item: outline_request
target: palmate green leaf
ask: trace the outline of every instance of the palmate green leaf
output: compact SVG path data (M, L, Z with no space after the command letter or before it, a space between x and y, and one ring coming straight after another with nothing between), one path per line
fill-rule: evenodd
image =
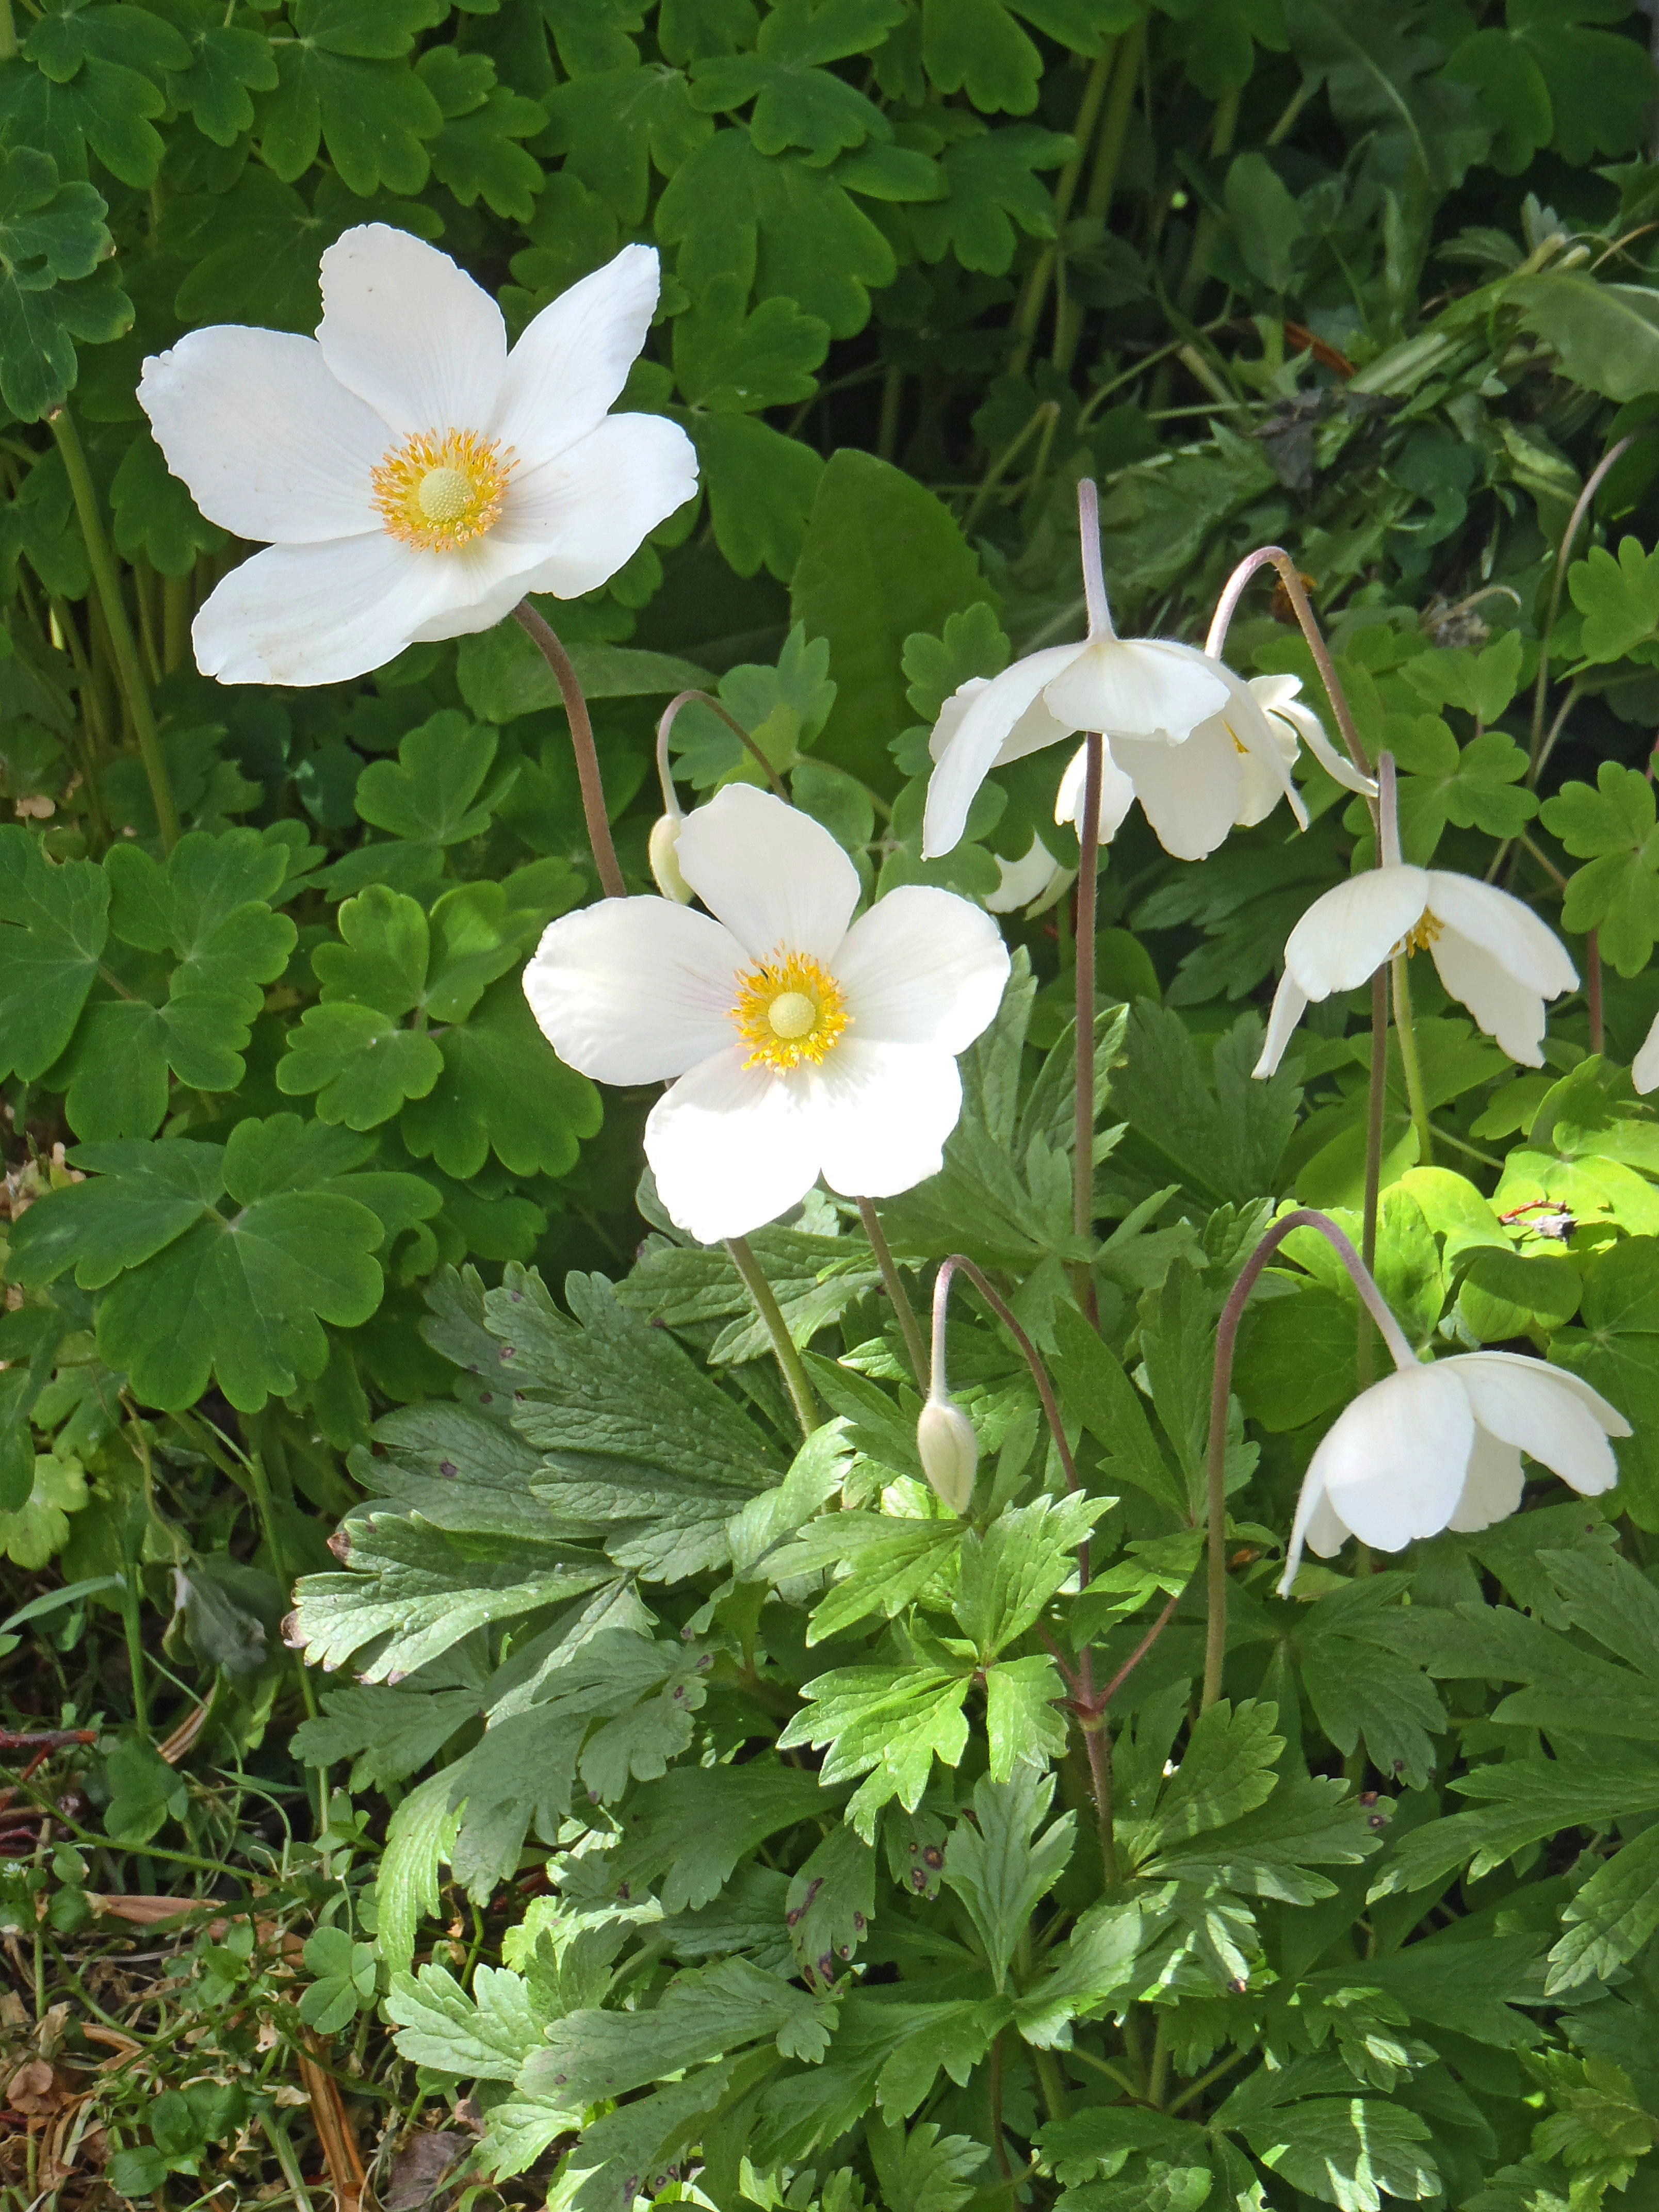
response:
M647 1239L632 1271L617 1288L618 1303L676 1329L712 1321L730 1322L704 1355L711 1366L738 1364L767 1354L770 1345L745 1287L724 1249L681 1246L656 1237ZM852 1239L773 1226L756 1231L750 1240L794 1341L803 1347L879 1281L878 1269L866 1246Z
M923 59L929 80L939 92L949 94L964 88L974 106L983 112L1029 113L1036 105L1042 68L1041 54L1000 0L923 0Z
M971 1532L963 1544L953 1607L958 1623L986 1665L1026 1633L1060 1585L1078 1570L1077 1551L1109 1505L1107 1499L1073 1494L1060 1499L1044 1498L1003 1511L983 1533Z
M0 397L21 421L35 421L64 397L76 380L76 294L62 289L89 276L113 246L104 221L106 204L88 183L60 181L57 165L49 155L26 144L0 152Z
M537 102L496 83L496 67L489 56L435 45L422 56L416 71L436 99L445 125L429 149L434 173L464 206L471 206L482 196L494 212L524 224L532 221L544 176L540 166L517 142L538 135L546 125L546 112Z
M680 391L691 406L738 414L810 398L817 387L812 372L822 364L830 340L829 328L781 296L764 301L746 313L744 289L738 276L727 272L714 276L691 308L674 319L673 365Z
M870 138L890 139L892 127L874 103L822 65L866 51L903 18L902 0L779 0L760 27L756 52L699 59L692 67L692 105L707 112L729 112L754 100L750 123L751 140L758 152L771 156L799 145L821 162Z
M432 1158L442 1172L463 1182L478 1174L491 1152L514 1176L563 1175L574 1165L581 1139L596 1133L604 1115L599 1092L587 1079L563 1066L535 1024L516 977L508 975L486 993L466 1024L447 1029L438 1039L444 1069L430 1092L404 1107L400 1123L404 1142L416 1158Z
M879 2118L867 2124L866 2137L884 2201L890 2208L902 2207L905 2212L961 2212L974 2192L973 2180L989 2156L983 2146L967 2136L941 2134L933 2123L917 2123L908 2130Z
M503 1384L516 1392L514 1426L545 1455L532 1486L556 1510L602 1524L610 1557L654 1579L672 1580L727 1560L726 1522L755 1495L781 1480L785 1472L765 1438L735 1404L699 1370L670 1336L620 1307L604 1278L571 1275L564 1286L574 1321L558 1314L538 1278L510 1266L501 1288L488 1294L486 1310Z
M526 2059L519 2084L529 2094L557 2097L577 2111L760 2039L773 2039L785 2056L820 2057L836 2017L834 2008L738 1958L678 1977L655 2008L623 2012L585 2010L571 2014L547 2028L544 2045Z
M176 577L190 573L201 553L218 550L226 542L225 533L201 515L183 483L168 471L159 447L146 432L133 436L111 483L110 495L115 546L126 560L145 559L162 574Z
M397 761L372 762L357 780L355 804L362 818L399 837L445 847L475 836L489 825L489 805L474 803L496 751L495 732L471 725L458 710L444 709L399 740Z
M1445 1731L1446 1716L1441 1699L1419 1664L1400 1653L1393 1632L1400 1616L1395 1602L1407 1584L1404 1576L1378 1575L1327 1594L1298 1620L1295 1635L1303 1690L1328 1738L1345 1754L1353 1751L1364 1734L1368 1759L1379 1773L1397 1775L1408 1789L1424 1789L1438 1760L1434 1738Z
M1636 1957L1659 1929L1659 1826L1650 1826L1629 1841L1578 1890L1562 1912L1565 1930L1550 1953L1547 1994L1556 1995L1594 1979L1606 1980Z
M1528 1759L1477 1769L1455 1779L1452 1787L1478 1803L1410 1832L1392 1852L1370 1893L1374 1898L1429 1887L1468 1863L1475 1879L1531 1843L1574 1826L1596 1828L1659 1808L1659 1762L1630 1759L1613 1768L1567 1759Z
M380 1302L383 1279L372 1255L387 1232L373 1205L374 1186L384 1180L412 1184L422 1206L416 1178L362 1177L368 1204L352 1195L353 1175L372 1150L361 1140L285 1115L239 1123L226 1146L127 1142L84 1147L78 1155L95 1177L31 1208L38 1226L13 1233L13 1266L21 1279L47 1282L73 1265L83 1289L113 1285L97 1310L100 1357L127 1371L144 1403L169 1408L194 1403L212 1375L239 1410L258 1411L270 1395L286 1396L325 1365L329 1349L322 1322L350 1328L368 1319Z
M697 448L701 479L708 503L710 525L721 555L737 574L749 578L763 568L782 582L793 574L823 467L821 457L802 441L787 437L750 414L693 411L683 420Z
M924 261L935 264L951 253L963 268L1000 276L1010 269L1018 243L1016 227L1027 236L1046 239L1053 236L1053 201L1036 173L1060 167L1073 152L1073 142L1062 135L1018 125L957 139L941 155L947 191L943 198L912 209L909 224Z
M108 878L95 863L80 860L56 865L48 860L38 841L20 827L0 827L0 1051L5 1072L33 1079L59 1057L75 1029L96 972L107 935Z
M908 1607L955 1557L963 1543L963 1524L957 1520L911 1519L877 1513L843 1512L816 1521L766 1560L768 1575L778 1580L844 1564L849 1571L832 1583L829 1591L813 1609L805 1640L809 1647L834 1637L874 1612L890 1619Z
M211 0L167 0L161 9L183 36L193 56L188 67L168 70L165 85L171 105L191 114L198 131L217 145L228 148L252 126L256 114L249 93L273 90L279 80L270 40L260 30L225 23L224 12Z
M675 68L623 66L582 76L548 92L543 102L549 117L548 148L563 155L566 168L610 206L622 222L631 228L641 222L647 211L652 170L669 180L714 134L713 119L693 108L686 76Z
M65 179L85 178L88 149L125 185L143 190L155 180L165 143L152 125L167 106L155 79L164 69L187 65L191 52L177 32L158 17L132 8L54 6L32 29L21 46L22 58L0 64L0 137L46 153Z
M1114 1107L1130 1124L1138 1139L1181 1176L1192 1191L1215 1202L1245 1203L1273 1187L1273 1173L1296 1122L1301 1090L1285 1067L1267 1082L1254 1081L1249 1072L1260 1053L1261 1030L1256 1016L1246 1013L1216 1044L1206 1072L1191 1034L1180 1017L1142 999L1130 1014L1125 1062L1114 1075Z
M320 1716L302 1723L291 1739L295 1755L308 1764L325 1766L350 1761L350 1789L385 1790L387 1784L401 1782L430 1762L451 1736L480 1712L479 1693L470 1688L392 1688L376 1684L323 1692Z
M945 1765L956 1766L967 1744L969 1729L963 1710L971 1678L935 1668L846 1668L814 1679L801 1688L809 1708L790 1722L778 1741L780 1750L806 1742L828 1752L819 1773L824 1787L867 1774L848 1806L846 1817L866 1842L873 1840L876 1817L883 1805L896 1796L907 1810L915 1810L927 1785L935 1754Z
M434 94L405 60L419 32L440 19L439 0L377 0L371 9L358 0L295 0L290 13L295 37L276 49L279 88L259 101L258 126L262 155L278 179L290 183L312 166L322 144L347 188L362 198L386 190L407 196L422 191L431 170L427 143L443 130L444 116Z
M1651 391L1659 371L1659 291L1643 285L1601 283L1582 270L1555 269L1518 278L1505 287L1505 296L1520 307L1522 323L1554 351L1560 374L1589 390L1622 403Z
M784 1914L793 1954L809 1990L816 1980L829 1988L862 1943L875 1909L876 1856L872 1848L844 1822L831 1828L790 1881Z
M1347 2212L1378 2212L1382 2194L1413 2201L1440 2195L1442 2186L1426 2122L1399 2103L1353 2096L1301 2094L1306 2087L1328 2086L1324 2062L1304 2060L1274 2072L1259 2071L1231 2094L1212 2120L1212 2128L1242 2135L1261 2163L1294 2187Z
M1158 1852L1174 1850L1210 1830L1221 1828L1263 1804L1272 1796L1278 1780L1276 1766L1285 1740L1274 1733L1278 1708L1270 1701L1243 1700L1236 1706L1220 1698L1199 1717L1175 1775L1157 1789L1156 1802L1121 1826L1121 1838L1129 1863L1138 1867Z
M988 1768L993 1781L1006 1783L1021 1764L1036 1765L1063 1754L1069 1731L1065 1714L1056 1709L1065 1692L1054 1662L1045 1654L1000 1661L984 1670Z
M1577 857L1589 861L1570 878L1563 912L1564 925L1574 933L1596 928L1602 955L1624 975L1633 975L1647 963L1659 927L1659 851L1654 850L1655 799L1652 787L1639 771L1603 760L1595 786L1571 781L1540 810L1544 824Z
M1314 1869L1327 1866L1353 1866L1382 1847L1384 1839L1369 1813L1340 1778L1291 1778L1279 1780L1268 1802L1241 1818L1201 1832L1189 1845L1172 1844L1137 1867L1142 1878L1213 1886L1301 1906L1334 1894L1338 1885Z
M891 283L896 267L892 250L882 233L830 175L788 155L769 159L757 150L744 128L714 131L675 169L657 207L654 227L663 245L678 248L678 272L696 297L716 274L732 273L763 300L782 295L828 326L833 337L854 336L869 319L869 291Z
M1626 535L1619 544L1617 557L1605 547L1593 547L1583 560L1575 562L1568 573L1568 592L1584 618L1581 632L1582 648L1586 659L1595 663L1618 660L1659 634L1659 554L1647 555L1637 538Z
M298 1029L289 1032L288 1054L277 1070L277 1085L287 1096L317 1093L316 1111L321 1120L357 1130L369 1129L389 1119L409 1100L428 1093L444 1068L443 1055L429 1036L401 1027L371 1007L345 1003L307 1008Z
M523 1534L507 1537L435 1529L416 1516L371 1511L349 1516L333 1542L349 1571L304 1577L299 1583L288 1638L295 1648L306 1650L311 1662L333 1670L374 1645L373 1656L359 1660L355 1671L362 1682L396 1681L445 1653L477 1626L564 1603L611 1580L610 1567L555 1536L533 1544Z
M961 1899L979 1936L997 1990L1004 1988L1006 1972L1036 1905L1056 1885L1069 1860L1075 1840L1075 1814L1066 1813L1043 1826L1054 1796L1054 1778L1022 1764L1006 1783L983 1778L975 1786L969 1808L953 1829L946 1848L943 1880Z
M738 1766L680 1766L632 1791L619 1813L620 1842L599 1864L607 1898L626 1901L655 1887L666 1914L701 1909L718 1896L741 1862L767 1838L804 1820L823 1816L826 1802L815 1774L784 1765L756 1761Z
M471 2080L514 2081L523 2062L542 2041L543 2026L531 2002L523 1978L509 1971L481 1965L475 1971L471 1995L441 1966L427 1964L416 1975L396 1973L386 2002L386 2014L398 2031L395 2039L400 2053L414 2063Z

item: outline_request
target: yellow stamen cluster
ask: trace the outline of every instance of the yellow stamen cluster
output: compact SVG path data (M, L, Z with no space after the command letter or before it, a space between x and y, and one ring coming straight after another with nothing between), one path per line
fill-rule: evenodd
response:
M1426 908L1412 930L1406 934L1394 949L1390 957L1403 953L1407 955L1430 949L1443 931L1443 923Z
M416 433L390 450L371 475L374 500L389 533L423 550L450 551L483 536L500 517L515 459L510 452L471 430Z
M744 1066L765 1066L783 1073L804 1063L820 1064L836 1044L849 1022L841 987L817 960L808 955L787 952L781 945L768 960L738 975L738 999L730 1012L740 1036L751 1049Z

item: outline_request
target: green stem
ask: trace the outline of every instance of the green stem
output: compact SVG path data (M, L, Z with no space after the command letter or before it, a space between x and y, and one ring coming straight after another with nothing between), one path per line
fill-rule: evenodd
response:
M908 1297L872 1200L861 1196L858 1200L860 1218L879 1270L902 1335L920 1393L926 1398L928 1391L929 1354L915 1311Z
M1617 442L1601 459L1585 483L1572 509L1557 552L1540 646L1540 659L1534 692L1529 747L1530 769L1527 781L1529 787L1534 784L1544 763L1542 754L1543 728L1549 681L1549 653L1567 569L1577 533L1605 477L1640 433L1632 431Z
M188 574L183 576L166 576L162 584L162 665L164 672L170 672L185 659L189 646L191 617L191 578Z
M820 1424L820 1416L808 1376L770 1285L745 1237L735 1237L726 1238L725 1246L766 1328L804 1436L810 1437Z
M1158 2016L1148 2085L1148 2101L1155 2107L1162 2107L1168 2088L1171 2062L1171 2054L1167 2036L1168 2012L1161 2008Z
M1103 1887L1115 1889L1121 1876L1115 1846L1114 1797L1110 1737L1102 1698L1098 1701L1103 1710L1084 1716L1080 1721L1090 1767L1091 1794L1095 1802Z
M1367 1269L1374 1273L1375 1267L1386 1097L1388 1019L1388 977L1380 966L1372 976L1371 1060L1368 1089L1368 1121L1362 1233L1362 1257ZM1369 1313L1362 1301L1358 1310L1357 1377L1362 1390L1374 1380L1375 1331Z
M1144 18L1122 35L1115 59L1112 79L1085 206L1086 216L1105 221L1109 216L1140 73L1146 27ZM1070 301L1058 322L1053 354L1054 365L1064 374L1070 371L1082 330L1082 312Z
M115 664L145 769L164 853L170 853L179 839L179 823L137 645L128 619L114 562L100 515L94 487L71 415L64 404L48 418L64 463Z
M1109 80L1119 40L1115 34L1103 40L1102 51L1091 67L1071 132L1078 150L1061 171L1054 193L1053 240L1045 246L1028 277L1013 324L1018 343L1010 363L1010 374L1024 375L1056 266L1066 225Z
M984 507L1034 433L1059 413L1058 404L1050 400L1039 403L1023 427L992 461L975 490L961 524L963 535L970 537Z
M10 0L0 0L0 61L15 57L18 46Z
M1000 2177L1005 2185L1012 2187L1013 2178L1003 2132L1004 2038L1000 2031L992 2043L988 2069L987 2089L991 2147Z
M141 1734L147 1741L150 1734L145 1669L146 1663L142 1642L141 1584L136 1546L127 1547L120 1595L120 1607L132 1687L135 1723Z
M291 2141L280 2114L272 2108L260 2111L261 2124L271 2144L289 2188L301 2212L314 2212L314 2207Z
M1390 962L1395 1028L1410 1111L1419 1139L1418 1166L1431 1165L1433 1159L1433 1134L1414 1033L1407 966L1409 954L1395 954Z
M1031 2056L1045 2106L1051 2119L1059 2122L1069 2118L1069 2101L1061 2069L1053 2050L1032 2047Z
M246 1487L253 1504L271 1559L272 1570L287 1604L292 1601L293 1584L276 1514L275 1503L261 1453L256 1449L247 1455ZM294 1654L302 1696L309 1717L315 1718L319 1711L315 1692L302 1652ZM327 1801L324 1796L321 1809L325 1820ZM319 1785L325 1789L325 1771Z

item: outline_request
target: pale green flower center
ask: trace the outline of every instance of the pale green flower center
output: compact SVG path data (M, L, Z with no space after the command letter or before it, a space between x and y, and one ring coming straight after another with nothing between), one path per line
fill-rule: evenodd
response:
M818 1009L811 998L798 991L785 991L774 999L769 1009L769 1021L773 1030L781 1039L793 1040L805 1036L815 1025L818 1018Z
M471 502L475 493L470 475L458 468L441 465L428 471L421 480L416 495L422 515L434 524L453 522L462 514Z

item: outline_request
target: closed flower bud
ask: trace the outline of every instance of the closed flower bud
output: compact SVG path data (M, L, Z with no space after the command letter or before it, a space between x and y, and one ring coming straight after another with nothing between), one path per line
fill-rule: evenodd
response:
M648 859L652 872L661 895L681 904L689 904L695 895L681 872L676 851L683 817L665 812L654 823L648 841Z
M978 1442L973 1426L961 1408L947 1399L930 1397L921 1410L917 1426L917 1448L927 1479L940 1499L955 1514L965 1512L973 1490L978 1456Z

